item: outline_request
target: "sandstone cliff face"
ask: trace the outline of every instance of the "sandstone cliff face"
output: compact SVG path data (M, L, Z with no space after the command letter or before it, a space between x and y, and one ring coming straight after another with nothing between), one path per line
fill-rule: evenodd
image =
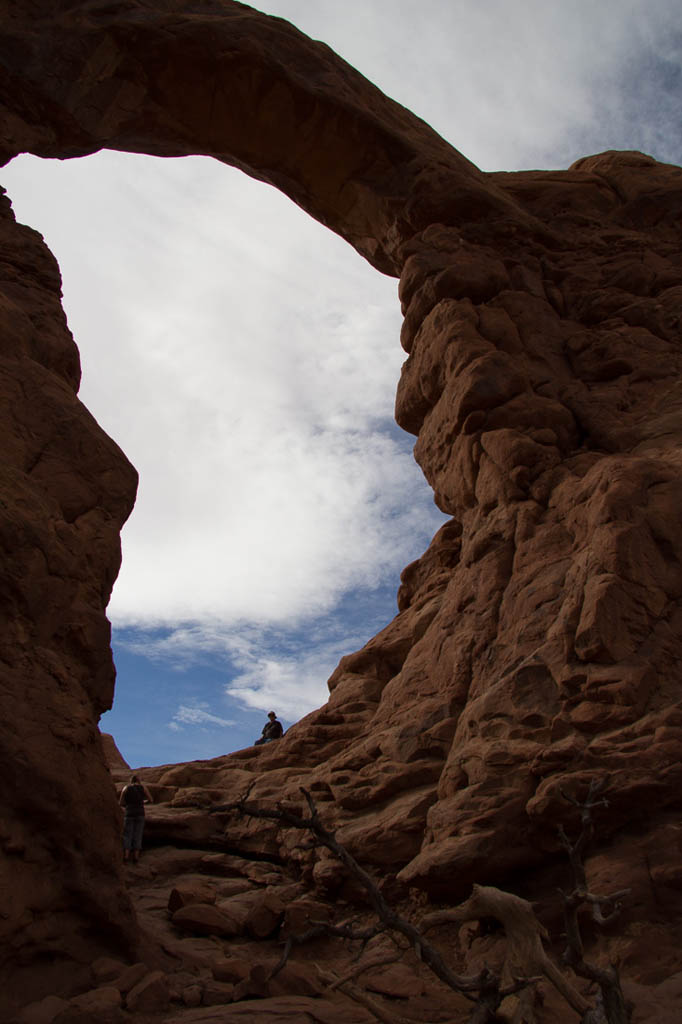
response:
M75 396L80 376L79 358L60 305L60 275L56 264L37 233L16 224L6 197L0 205L1 428L3 443L0 539L3 566L1 592L3 628L0 634L0 708L3 762L0 833L0 945L11 966L1 987L8 998L25 991L24 965L53 957L46 974L58 980L61 961L88 963L93 929L110 948L128 947L137 932L131 907L121 883L117 836L119 825L97 727L98 715L112 703L114 677L105 609L120 563L119 531L133 505L137 474ZM93 806L101 813L101 828L92 833ZM111 921L108 938L101 926Z
M156 769L147 775L176 806L251 789L255 800L298 799L303 784L358 858L435 900L458 901L476 881L507 884L535 898L556 885L557 825L568 818L561 791L584 792L589 778L608 776L600 846L588 867L597 880L633 888L620 936L597 940L647 983L679 970L680 846L682 589L681 482L682 171L637 153L608 153L578 161L568 172L484 174L334 56L284 23L231 3L132 0L106 4L11 3L0 42L4 160L25 149L46 156L72 157L106 147L166 155L209 153L275 185L350 243L379 270L399 276L407 357L397 392L396 419L418 437L416 453L442 510L451 516L423 557L403 572L398 617L362 650L343 659L330 681L330 702L298 724L279 743L203 764ZM73 881L116 861L117 815L94 723L110 700L113 675L104 610L119 560L118 533L135 496L135 473L76 400L77 357L58 305L59 273L34 233L15 225L5 204L3 366L7 382L3 544L8 548L2 605L8 626L3 661L9 809L3 872L27 887L56 859L61 873L31 908L35 936L26 931L21 888L2 923L11 968L50 941L48 923L63 910L65 934L96 927L104 912L128 943L134 939L128 903L117 876L98 884L99 897L73 908ZM225 845L242 852L288 859L330 890L345 883L324 861L300 852L297 840L229 816L183 815L179 833L172 811L157 824L157 838ZM94 801L106 809L96 837L77 827ZM642 920L657 940L642 944ZM66 955L81 957L75 938Z

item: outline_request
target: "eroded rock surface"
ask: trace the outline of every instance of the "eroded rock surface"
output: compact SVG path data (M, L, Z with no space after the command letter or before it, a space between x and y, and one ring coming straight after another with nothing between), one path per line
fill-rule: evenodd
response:
M0 521L2 629L0 633L0 709L3 761L0 830L0 943L7 966L0 999L13 1000L31 991L33 962L40 961L48 988L56 983L65 962L78 977L89 961L94 933L103 948L128 948L137 933L130 901L122 885L117 833L119 824L97 726L98 715L111 705L114 677L105 609L120 562L119 531L133 505L137 475L115 444L101 430L76 395L80 374L78 354L60 306L60 272L38 233L15 223L7 198L0 199L0 306L2 319L0 369L2 443ZM93 831L93 808L97 808L97 826Z
M106 762L108 766L111 770L129 770L130 767L124 759L117 746L113 736L106 733L100 733L100 738Z
M682 171L638 153L608 153L580 160L568 171L484 174L336 57L286 24L230 2L133 1L106 3L8 2L0 42L4 160L23 150L63 158L110 147L163 155L209 153L275 185L347 240L379 270L399 276L406 353L396 404L397 422L417 436L416 455L449 519L422 558L403 572L398 616L361 651L344 658L330 680L329 704L295 725L280 742L208 762L146 770L162 802L149 819L149 841L202 849L206 856L270 859L327 895L354 895L338 865L304 850L294 835L209 808L247 791L261 804L299 800L303 784L358 859L377 870L400 899L412 890L433 901L458 902L475 882L506 885L549 908L559 872L558 824L575 824L561 791L583 795L591 778L607 777L608 802L587 871L596 885L633 890L617 931L588 937L594 951L621 957L630 984L651 990L679 972L682 610L680 515L682 219ZM33 965L41 950L55 948L72 964L85 964L82 935L102 953L116 941L133 949L135 930L116 852L119 819L95 724L111 699L113 672L104 610L120 559L118 533L134 499L135 473L77 401L78 358L58 303L59 272L35 233L15 225L5 200L2 243L4 435L3 490L3 744L7 752L2 873L7 912L0 922L8 976L32 970L45 995L64 994ZM100 814L96 831L86 825L94 805Z

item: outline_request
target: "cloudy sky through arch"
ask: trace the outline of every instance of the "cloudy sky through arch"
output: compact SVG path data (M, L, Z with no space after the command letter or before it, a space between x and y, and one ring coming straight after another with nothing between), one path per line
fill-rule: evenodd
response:
M399 569L422 552L442 519L410 454L413 440L392 424L392 406L402 358L396 282L378 274L350 249L271 188L207 159L164 160L105 152L83 160L60 162L18 157L1 175L19 219L41 231L62 266L66 312L83 357L82 399L141 472L138 506L124 532L124 566L110 605L119 677L115 709L102 720L132 765L207 757L246 745L260 730L265 711L274 704L287 725L326 699L326 678L342 654L358 648L394 615ZM484 170L566 166L580 156L610 148L639 148L669 162L682 163L680 124L682 46L677 3L658 0L545 1L514 5L498 0L352 0L343 6L327 0L271 0L258 8L286 18L328 44L392 97L412 109Z

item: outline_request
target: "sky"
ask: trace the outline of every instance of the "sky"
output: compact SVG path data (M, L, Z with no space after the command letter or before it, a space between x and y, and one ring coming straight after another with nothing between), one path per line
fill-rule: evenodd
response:
M104 151L83 159L60 162L20 156L0 173L19 220L41 231L61 266L66 314L80 350L83 370L80 398L141 473L137 505L123 532L123 564L109 607L118 680L114 707L100 720L132 767L210 758L249 745L273 708L287 727L327 700L327 679L343 654L357 650L395 616L400 570L424 551L443 519L412 456L414 439L393 424L394 397L402 360L397 282L378 273L351 249L272 188L205 157L167 160ZM678 0L353 0L265 0L254 7L286 19L328 45L392 98L409 108L484 171L566 167L579 157L609 149L640 149L663 161L682 164L682 33Z

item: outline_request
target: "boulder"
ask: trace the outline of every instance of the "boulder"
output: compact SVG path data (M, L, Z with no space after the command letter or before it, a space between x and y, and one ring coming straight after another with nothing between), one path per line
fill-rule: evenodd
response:
M329 905L311 897L301 897L287 904L285 908L282 929L282 937L300 936L306 933L316 924L330 922L333 916L333 910Z
M310 997L318 997L325 993L325 986L320 982L318 974L314 966L289 960L285 965L269 982L269 991L272 996L287 995L287 994Z
M278 928L283 918L285 906L275 891L252 890L252 891L231 897L218 903L218 908L232 923L235 935L246 932L255 938L263 939L273 934Z
M183 988L181 995L181 1000L186 1007L196 1007L202 1004L202 986L198 984L193 984Z
M116 979L126 970L126 964L119 960L107 957L102 957L93 962L92 967L92 973L95 981L102 985L106 982Z
M138 985L149 973L149 969L145 963L136 963L126 968L117 978L113 979L114 985L121 993L125 995Z
M215 980L235 984L242 981L247 978L250 972L252 965L251 960L230 957L226 957L215 961L212 967L212 973Z
M126 995L126 1009L132 1013L141 1012L159 1012L167 1009L170 1001L169 988L164 972L160 971L154 971L145 975Z
M218 907L207 904L192 904L182 907L173 913L171 920L175 927L184 932L189 932L199 935L215 935L223 937L232 937L237 935L242 929L239 921L235 920L234 916L224 912Z
M168 904L168 910L171 915L182 907L192 904L214 904L216 900L217 890L214 884L205 879L188 879L172 889L169 895Z
M226 1004L232 1002L234 994L235 988L234 984L213 980L204 982L202 990L202 1001L203 1005L209 1006Z
M68 1009L68 1001L58 996L51 995L45 997L41 1000L30 1004L23 1008L19 1016L20 1024L51 1024L62 1010Z
M123 1024L124 1014L121 1005L121 995L117 988L104 986L85 993L70 1000L67 1006L59 1012L53 1019L53 1024L91 1024L96 1021L100 1024Z

